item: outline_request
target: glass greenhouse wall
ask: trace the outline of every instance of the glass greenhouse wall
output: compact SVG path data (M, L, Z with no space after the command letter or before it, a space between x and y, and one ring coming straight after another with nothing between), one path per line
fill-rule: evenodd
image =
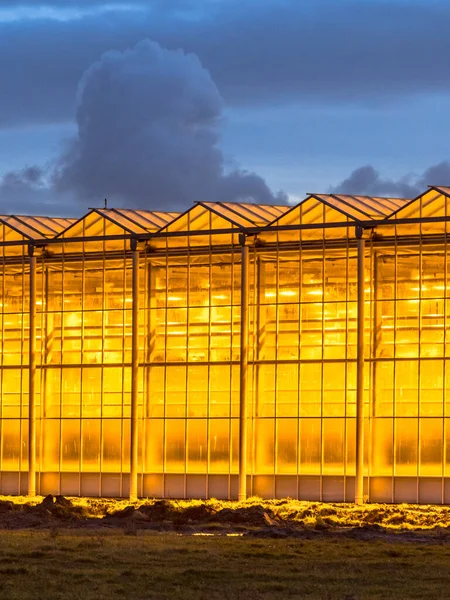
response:
M450 330L447 316L450 305L450 276L447 255L450 189L432 187L414 200L312 194L295 207L199 202L184 214L96 208L79 220L15 216L1 216L1 369L0 492L108 496L243 498L250 495L331 501L450 502Z

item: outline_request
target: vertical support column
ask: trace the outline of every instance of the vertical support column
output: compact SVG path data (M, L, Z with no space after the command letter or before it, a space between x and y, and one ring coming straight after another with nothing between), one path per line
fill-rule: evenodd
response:
M364 324L365 320L364 315L365 262L365 241L362 236L363 232L362 228L356 227L357 249L357 371L356 394L356 466L355 489L355 504L363 504L364 500L364 350Z
M247 383L248 367L248 307L249 287L248 282L249 260L249 249L246 245L245 235L241 234L240 238L241 248L241 306L240 329L240 400L239 423L239 472L238 495L238 500L245 500L247 496L247 406L248 387Z
M35 247L31 244L28 247L30 276L29 277L29 370L28 374L29 378L29 405L28 428L28 496L33 497L36 495L36 426L35 403L36 356L36 257L34 254Z
M378 292L379 266L383 260L378 251L371 248L372 261L371 276L372 280L371 307L370 322L373 330L371 334L372 348L371 356L375 359L379 356L379 349L382 339L382 314L381 303L378 299ZM371 384L371 399L369 432L370 438L368 473L370 479L374 463L374 428L379 411L376 389L377 373L377 361L372 359L371 364L370 380Z
M130 501L136 501L138 496L138 385L139 363L139 325L138 321L139 317L139 253L136 239L131 239L130 244L132 255L132 357L131 390L131 428L130 451Z

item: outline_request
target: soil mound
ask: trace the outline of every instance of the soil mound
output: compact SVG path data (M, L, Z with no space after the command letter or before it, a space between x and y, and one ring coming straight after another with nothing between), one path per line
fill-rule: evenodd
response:
M272 510L259 505L254 505L249 507L225 508L217 512L214 516L214 521L221 523L238 524L244 524L254 526L267 526L271 521L275 522L275 516Z
M148 517L151 522L161 522L170 520L173 516L174 512L174 509L171 503L164 500L158 500L150 504L145 504L140 506L139 510Z

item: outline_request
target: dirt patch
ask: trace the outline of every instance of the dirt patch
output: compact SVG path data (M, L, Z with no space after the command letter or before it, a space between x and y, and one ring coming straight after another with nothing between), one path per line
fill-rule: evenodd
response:
M446 506L382 505L325 504L314 502L301 502L288 499L267 501L254 497L245 502L229 502L212 499L203 501L144 500L131 504L122 500L75 498L49 495L43 498L33 500L9 497L0 499L0 529L48 529L55 532L60 528L119 529L129 535L137 535L138 530L175 531L183 533L237 534L258 537L280 538L299 537L307 539L323 536L335 536L363 539L396 539L445 543L450 542L450 508Z

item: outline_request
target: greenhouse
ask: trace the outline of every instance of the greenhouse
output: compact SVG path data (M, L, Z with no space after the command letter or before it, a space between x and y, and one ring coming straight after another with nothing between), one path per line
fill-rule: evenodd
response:
M412 200L312 193L295 206L197 202L184 213L108 208L93 209L80 219L1 215L0 494L54 494L121 497L206 498L286 497L325 501L450 503L450 267L447 248L450 217L450 188L432 186Z

